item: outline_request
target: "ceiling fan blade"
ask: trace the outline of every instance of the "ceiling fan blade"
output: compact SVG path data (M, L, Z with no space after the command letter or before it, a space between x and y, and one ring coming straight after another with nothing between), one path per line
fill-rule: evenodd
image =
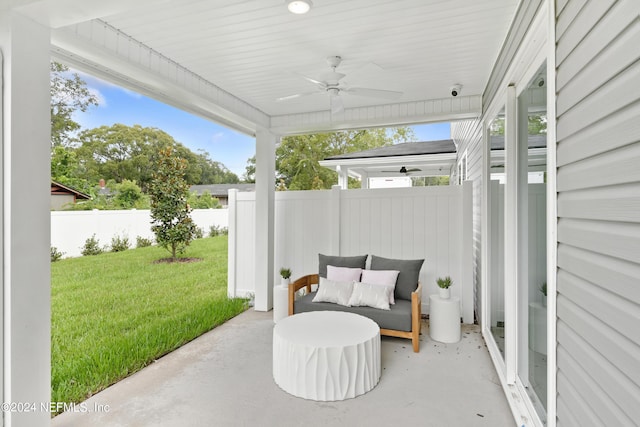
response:
M343 102L340 96L331 94L330 96L330 100L331 114L338 114L343 112L344 111L344 107Z
M411 169L407 169L407 172L412 172L421 171L421 169L417 168L413 168Z
M312 91L314 92L308 92L296 94L291 95L282 97L276 99L276 101L286 101L299 98L317 94L322 93L317 91Z
M361 96L379 98L389 99L393 100L398 99L403 95L403 92L394 91L377 89L370 88L366 88L352 87L353 88L343 89L341 90L351 94Z
M295 74L298 76L299 76L306 80L319 86L323 89L327 88L326 87L326 83L324 82L305 75L298 73L293 73Z

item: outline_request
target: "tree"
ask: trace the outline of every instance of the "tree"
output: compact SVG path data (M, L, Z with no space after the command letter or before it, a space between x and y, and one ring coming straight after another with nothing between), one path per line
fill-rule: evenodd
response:
M185 178L188 184L238 183L239 179L222 164L209 158L208 153L202 152L198 154L194 153L182 144L176 141L167 133L159 129L139 125L129 126L122 124L115 124L111 126L103 126L81 132L79 136L80 146L76 149L81 174L91 181L96 182L101 178L108 180L112 179L119 183L126 179L135 181L145 193L151 181L153 167L158 157L159 150L164 147L170 147L177 156L186 160L188 165L185 171Z
M78 110L85 112L91 106L98 106L98 101L95 95L88 89L85 81L83 81L77 73L71 73L68 67L56 62L50 62L50 69L51 118L51 143L52 147L61 146L69 146L72 141L72 134L80 129L80 124L73 120L73 113Z
M276 163L277 177L276 182L283 182L283 186L291 190L328 189L337 182L337 174L329 169L320 166L319 161L331 156L376 148L396 143L414 140L415 136L411 128L396 128L392 129L374 129L338 132L285 137L276 152ZM246 177L253 171L250 159Z
M144 196L139 186L133 181L125 179L122 183L118 184L116 188L115 203L120 207L126 209L130 209L139 206L138 204L143 200Z
M172 260L176 260L176 255L182 253L194 238L196 227L190 216L191 209L187 202L189 195L189 187L185 179L185 175L188 165L186 160L175 155L171 146L159 150L151 183L149 188L151 203L152 230L155 234L157 243L171 253Z

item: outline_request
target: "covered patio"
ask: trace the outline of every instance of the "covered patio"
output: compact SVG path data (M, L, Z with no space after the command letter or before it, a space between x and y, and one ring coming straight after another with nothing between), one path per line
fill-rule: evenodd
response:
M513 418L478 326L464 324L461 341L455 344L439 343L428 337L428 322L424 321L421 353L414 353L406 340L386 337L382 339L382 374L380 382L373 390L354 399L334 402L317 402L294 397L277 387L272 378L272 339L273 319L271 314L251 309L168 355L143 370L86 400L87 412L67 412L53 419L53 427L110 426L242 426L249 425L272 426L349 426L365 425L374 426L409 425L432 426L484 426L497 427L513 425Z
M247 290L255 290L255 312L247 313L206 337L221 337L214 346L189 346L165 359L178 361L174 375L163 379L153 365L149 384L132 379L130 399L114 398L113 423L136 423L122 414L135 409L155 420L184 414L209 416L225 398L211 377L193 375L210 370L222 372L236 405L219 410L250 413L252 425L280 411L279 424L288 412L301 417L314 410L319 418L358 420L371 416L371 403L384 409L391 401L394 425L409 420L428 425L434 415L453 416L476 398L483 406L443 423L476 425L498 411L493 424L507 423L505 397L516 425L636 425L640 415L639 333L640 221L638 196L640 151L640 92L628 89L640 86L640 7L637 0L314 0L307 14L291 14L283 0L20 0L0 0L2 199L2 395L2 402L48 402L51 396L50 247L50 103L49 66L52 59L257 138L255 207L246 215L255 230L251 250L244 253ZM403 353L405 342L384 342L388 363L382 384L366 396L338 405L309 404L283 396L270 382L269 349L273 288L282 257L295 255L290 244L278 255L275 185L275 150L282 137L307 133L401 126L450 121L457 154L450 181L470 189L471 201L458 210L472 217L459 247L472 262L461 284L473 290L467 309L477 319L493 365L470 365L476 357L448 346L446 352L427 341L419 354ZM322 246L338 256L373 252L370 241L359 237L345 248L345 229L334 221L344 205L321 203L329 231ZM545 148L532 161L541 191L537 196L528 184L528 115L537 115L544 127ZM457 382L476 377L504 394L487 402L475 395L462 398L461 389L444 390L442 385ZM4 412L4 426L49 426L50 412ZM403 242L379 247L391 258L426 258L424 249ZM528 213L528 195L538 197L539 236L528 235L534 217ZM171 378L193 378L199 394L184 394ZM410 238L416 228L399 216L383 223L391 230L399 224ZM497 189L491 167L504 168L504 190ZM504 137L504 156L491 149L491 137ZM318 251L303 247L307 273ZM537 366L532 347L544 347L545 365ZM414 221L425 223L427 209L411 209ZM334 190L340 194L379 194L372 190ZM529 254L537 254L536 268L529 267ZM445 390L450 398L432 405ZM475 350L485 351L479 333ZM442 354L453 364L439 365ZM163 406L150 405L156 396ZM433 268L422 275L436 277Z

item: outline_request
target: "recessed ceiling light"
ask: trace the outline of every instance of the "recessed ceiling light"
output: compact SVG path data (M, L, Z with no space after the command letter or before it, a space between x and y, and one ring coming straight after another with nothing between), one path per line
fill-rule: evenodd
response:
M310 10L312 6L312 2L309 0L295 0L293 1L287 1L287 5L288 9L291 13L298 14L305 14Z

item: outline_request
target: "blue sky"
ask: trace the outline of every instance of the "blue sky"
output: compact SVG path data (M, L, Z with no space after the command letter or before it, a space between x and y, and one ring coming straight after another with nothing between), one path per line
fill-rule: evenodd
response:
M85 113L79 112L73 117L85 129L120 123L127 125L138 124L145 127L154 127L164 131L196 153L199 148L205 150L213 160L223 163L230 170L242 178L247 160L255 154L255 139L212 122L91 76L80 73L90 89L98 98L100 106L91 108ZM450 128L448 122L428 125L413 126L418 141L450 139Z

